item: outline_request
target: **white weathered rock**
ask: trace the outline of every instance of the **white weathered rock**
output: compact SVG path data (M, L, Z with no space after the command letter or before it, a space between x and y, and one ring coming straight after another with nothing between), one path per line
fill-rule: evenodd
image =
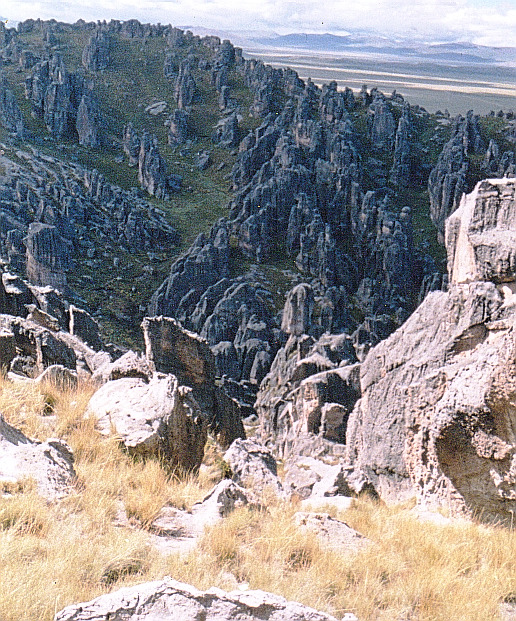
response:
M50 439L45 442L34 442L29 439L20 431L8 424L0 413L0 489L6 489L29 480L33 480L39 494L49 499L59 498L71 491L75 476L72 451L66 443L57 439Z
M77 387L77 372L69 369L61 365L56 364L48 367L34 380L36 384L40 384L49 383L57 387L62 390L69 390Z
M297 512L294 516L294 520L296 524L301 530L315 533L323 546L333 549L338 548L342 548L349 552L356 552L371 544L371 541L347 525L346 523L331 517L327 513Z
M152 372L148 363L145 357L130 350L112 363L108 357L105 363L94 372L92 378L99 386L109 381L124 378L140 378L146 382L152 377Z
M285 464L285 475L283 480L283 484L286 489L291 492L295 492L300 498L304 499L313 496L322 497L333 496L340 494L348 495L350 490L343 476L342 466L339 464L332 464L326 463L322 460L307 456L291 457Z
M249 500L244 489L231 480L225 479L218 483L210 493L200 502L193 505L192 512L197 517L205 517L207 521L214 522L228 515L237 508L249 504Z
M172 375L155 373L148 383L139 378L123 378L105 383L93 396L88 405L86 415L97 418L99 430L105 435L116 434L124 445L132 452L144 455L158 455L166 458L170 464L187 470L197 470L202 461L207 434L207 421L193 397L190 388L180 386L176 377Z
M276 461L268 448L250 439L245 440L236 439L224 455L224 459L230 467L233 474L233 480L244 487L249 488L256 494L270 493L282 497L286 495L277 474Z
M264 591L226 592L216 588L203 592L189 585L165 577L165 580L146 583L131 587L126 587L112 593L101 596L89 602L69 606L55 615L55 621L100 621L106 619L125 621L164 621L168 619L175 621L227 621L231 619L243 621L337 621L335 617Z
M486 180L480 182L470 194L463 196L459 207L446 221L446 244L448 251L448 267L451 283L458 284L484 280L498 283L513 282L516 277L516 184L512 178Z

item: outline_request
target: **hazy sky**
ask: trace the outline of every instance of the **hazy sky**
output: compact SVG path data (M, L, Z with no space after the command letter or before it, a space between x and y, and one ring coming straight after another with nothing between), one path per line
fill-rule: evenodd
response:
M80 18L88 20L136 18L143 22L158 22L180 26L195 26L233 31L240 30L276 31L283 34L289 32L342 32L348 29L372 29L394 35L411 34L425 40L460 40L483 44L516 47L516 0L254 0L151 0L93 0L83 3L66 0L1 0L1 17L17 20L40 17L44 19L54 18L60 21L73 22Z

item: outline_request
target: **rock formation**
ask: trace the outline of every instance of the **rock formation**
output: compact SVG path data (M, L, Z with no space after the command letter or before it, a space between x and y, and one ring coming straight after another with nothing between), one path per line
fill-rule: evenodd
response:
M515 277L513 254L516 218L516 184L512 179L481 181L447 223L447 245L451 283L449 292L431 292L405 324L386 340L372 349L360 367L361 396L348 422L347 455L356 475L367 478L383 498L396 500L416 496L421 504L446 506L452 511L478 515L481 519L509 520L515 508L515 452L512 412L515 307L514 303Z
M469 168L468 154L473 153L479 153L484 147L478 125L478 120L470 110L465 118L459 116L455 120L450 140L446 143L439 157L435 168L431 171L428 181L428 189L430 200L430 215L437 228L439 241L444 242L444 224L446 219L458 206L463 193L467 190L466 179Z
M237 438L245 437L240 409L237 403L215 384L215 358L207 342L196 334L184 329L175 319L160 317L145 317L142 326L146 349L146 359L151 369L176 376L181 384L188 386L192 389L193 394L209 424L211 430L218 439L222 446L228 446Z
M39 62L32 69L25 82L26 97L31 101L35 114L43 119L49 132L56 138L60 139L66 136L73 135L77 111L84 89L84 80L77 75L68 72L59 53L54 53L50 59Z
M160 153L158 147L158 142L156 137L144 131L141 138L138 162L138 179L143 189L153 196L164 199L168 197L170 191L179 191L181 184L181 178L177 176L168 174L167 165Z
M110 39L108 33L101 29L99 29L92 36L83 51L82 58L82 63L84 67L90 71L99 71L107 68L110 61Z
M29 281L38 286L50 286L63 292L66 288L66 272L71 266L71 255L69 244L60 236L56 227L39 222L30 224L25 242L27 250L26 268Z
M96 99L91 93L87 92L82 97L78 107L76 121L76 127L79 143L84 146L96 148L100 146L101 142L99 134L100 130L99 126L100 114L98 103Z
M9 131L21 136L24 130L23 116L5 76L0 71L0 124Z
M184 110L180 109L176 109L173 114L166 123L169 126L168 139L169 144L173 146L186 142L189 133L188 130L188 113Z

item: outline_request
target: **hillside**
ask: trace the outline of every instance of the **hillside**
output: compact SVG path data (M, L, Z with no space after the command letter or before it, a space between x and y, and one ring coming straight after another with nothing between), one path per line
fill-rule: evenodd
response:
M111 339L136 344L138 324L154 290L167 274L172 260L221 216L231 216L231 256L224 276L243 276L253 260L259 259L259 279L272 294L272 315L281 309L286 292L297 278L322 278L296 260L297 248L285 252L282 244L258 257L245 246L234 217L244 199L242 192L265 160L273 156L271 137L269 149L259 154L253 143L275 123L284 123L271 134L291 133L285 113L294 102L305 128L293 137L297 161L307 168L309 188L326 188L315 193L322 220L328 225L325 204L335 200L337 188L328 186L328 174L337 176L352 164L355 170L337 199L349 215L362 208L352 205L351 186L364 196L372 191L375 203L383 202L392 219L407 205L412 211L414 247L407 249L417 277L400 308L412 311L425 270L442 271L443 253L434 242L426 180L448 138L457 132L457 122L405 106L402 98L366 92L356 95L308 87L291 72L268 69L264 64L242 60L239 51L213 37L195 37L167 27L141 25L136 22L72 25L28 20L15 30L2 28L3 157L20 165L20 149L38 158L52 157L65 186L67 176L78 177L96 169L105 181L126 191L137 188L135 196L163 212L163 217L180 235L162 239L152 248L133 231L131 244L120 238L110 239L111 230L81 230L82 240L75 239L75 222L61 226L60 234L72 244L66 282L75 296L93 312ZM461 155L469 168L460 188L469 190L486 172L481 165L491 137L497 140L499 158L511 148L511 121L502 117L474 119L478 145ZM158 159L147 158L147 178L138 182L140 139L144 131L154 137ZM23 235L32 218L55 226L54 216L35 214L30 206L18 223ZM337 233L337 242L347 261L356 264L357 253L348 249L350 230ZM346 156L338 162L328 138L344 132ZM345 287L345 294L355 296L361 282L371 274L357 273ZM24 260L16 260L3 242L3 256L10 266L24 275ZM160 182L152 176L179 176L165 193L157 188ZM60 212L65 198L46 195L44 199ZM354 298L352 316L364 315L363 301ZM316 147L314 130L328 136ZM307 187L282 188L299 195ZM398 178L402 158L406 181ZM361 323L355 319L346 329L351 332ZM429 267L426 245L436 266ZM135 136L123 135L129 123ZM342 276L331 284L343 288ZM24 131L11 132L20 122ZM2 227L7 235L11 224Z

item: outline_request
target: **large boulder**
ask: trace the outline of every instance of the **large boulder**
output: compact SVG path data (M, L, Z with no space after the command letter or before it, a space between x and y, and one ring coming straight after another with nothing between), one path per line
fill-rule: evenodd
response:
M334 617L303 605L263 591L225 592L217 588L202 592L192 586L167 578L166 579L123 588L112 593L101 596L89 602L69 606L55 615L55 621L96 621L102 619L117 619L131 621L148 621L168 618L177 621L192 621L199 618L208 621L224 621L230 619L245 621L337 621Z
M448 248L452 282L449 292L432 292L402 327L370 351L361 366L360 381L362 395L348 421L347 457L357 481L366 477L383 499L398 501L415 496L421 504L445 506L453 512L475 515L487 520L510 521L516 507L516 443L513 432L516 346L514 342L516 310L513 292L516 288L510 244L516 233L516 220L509 215L516 209L514 179L478 183L474 192L465 199L459 212L448 224Z
M43 443L31 441L22 432L8 424L0 413L0 491L11 492L33 481L39 494L51 500L62 497L72 490L75 474L73 463L73 455L70 448L65 442L55 439L50 439Z
M155 373L148 383L142 379L127 377L107 382L92 396L87 409L87 415L95 418L101 433L105 435L116 434L122 443L131 453L144 456L154 455L165 459L172 468L176 467L185 470L196 471L202 462L207 435L207 420L193 397L191 389L180 384L175 376Z

